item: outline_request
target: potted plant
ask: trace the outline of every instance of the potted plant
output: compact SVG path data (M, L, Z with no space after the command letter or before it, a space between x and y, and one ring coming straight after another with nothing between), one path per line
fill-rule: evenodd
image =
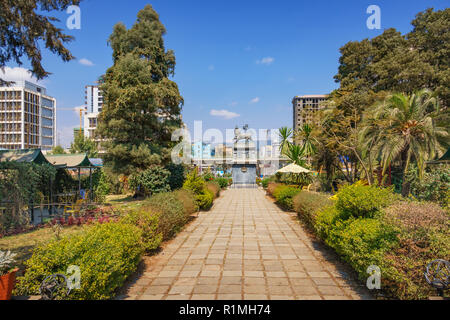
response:
M6 252L0 251L0 300L10 300L15 281L16 275L18 269L12 267L15 262L14 257L17 255L10 252L11 251Z

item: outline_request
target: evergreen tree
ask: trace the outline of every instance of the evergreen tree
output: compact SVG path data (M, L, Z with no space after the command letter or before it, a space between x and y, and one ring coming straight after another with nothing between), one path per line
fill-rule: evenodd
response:
M54 147L53 147L50 153L50 154L55 155L61 155L66 153L63 148L59 145Z
M98 152L96 144L92 139L87 138L82 134L80 134L75 136L74 141L71 145L70 149L70 153L75 154L87 154L89 158L95 158L98 156Z
M113 58L114 64L101 79L104 99L104 107L99 119L98 132L104 142L104 146L106 150L105 164L111 167L113 172L128 175L137 170L144 170L155 164L164 164L168 162L170 154L169 149L175 145L171 140L172 131L181 127L181 108L183 100L179 92L177 84L168 78L174 75L175 57L172 50L165 51L163 37L166 31L157 14L149 4L139 12L136 23L129 30L121 23L116 25L112 34L108 40L113 50Z
M21 59L24 55L31 61L32 73L39 80L51 74L45 70L41 64L42 54L37 41L42 41L47 49L61 57L65 61L70 61L74 58L70 52L63 44L70 41L74 38L63 33L61 29L56 27L54 23L58 19L38 13L38 12L65 11L69 5L78 5L81 0L37 0L33 1L25 0L2 0L0 3L0 71L6 66L6 63L12 60L19 65L23 64ZM4 81L0 78L0 85L11 82Z

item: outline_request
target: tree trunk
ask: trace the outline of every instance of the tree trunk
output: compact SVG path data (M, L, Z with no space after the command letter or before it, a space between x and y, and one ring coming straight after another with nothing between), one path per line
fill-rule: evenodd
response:
M402 189L402 196L404 197L408 197L410 192L410 184L406 179L406 178L408 171L411 158L411 150L408 148L406 161L403 174Z

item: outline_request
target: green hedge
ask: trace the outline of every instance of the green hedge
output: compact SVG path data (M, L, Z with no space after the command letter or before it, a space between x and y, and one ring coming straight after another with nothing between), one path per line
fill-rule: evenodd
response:
M300 189L296 187L295 187L282 184L271 184L269 188L268 187L268 191L275 199L277 204L278 204L283 208L287 210L293 210L293 198L302 191Z
M220 195L221 188L217 181L210 181L206 183L206 188L213 193L214 197L214 198L218 198Z
M131 189L136 191L140 194L147 196L159 193L168 192L171 190L170 183L170 178L171 174L169 170L167 170L159 166L152 166L152 167L144 171L130 175L129 180L129 185Z
M83 233L53 241L36 249L30 259L25 263L27 268L24 276L18 278L15 295L39 295L39 287L41 283L47 276L57 273L65 274L69 266L75 265L79 267L81 272L81 289L74 289L68 298L74 300L100 300L113 298L117 288L122 286L127 277L135 271L144 251L141 241L142 233L138 227L123 223L109 223L90 227Z
M381 188L374 186L367 186L356 184L342 187L339 191L338 199L336 204L337 208L341 214L343 219L347 219L352 216L356 218L362 217L365 218L373 218L379 213L381 208L388 206L394 200L393 189Z
M137 210L132 210L126 213L122 218L122 222L136 226L140 229L142 233L141 242L145 251L150 252L158 248L161 243L163 239L163 234L159 227L160 223L160 217L156 214L150 210L143 208Z
M436 259L448 259L450 255L450 219L448 214L438 206L433 204L403 201L392 202L397 198L390 189L355 184L349 187L344 187L337 193L335 202L326 201L326 195L319 195L303 191L294 198L294 206L300 217L312 225L315 232L325 243L331 247L356 270L361 280L365 282L368 277L367 268L372 265L380 266L382 290L385 296L396 299L424 299L436 292L425 282L423 274L428 263ZM320 209L314 210L314 203Z
M304 220L310 225L313 225L315 221L317 213L322 209L333 204L333 201L329 199L331 196L315 192L303 191L296 195L293 199L293 207L294 211L298 213L299 217Z
M182 203L174 192L167 193L156 194L145 201L144 210L148 210L158 215L158 233L162 233L163 240L168 240L175 236L188 221L190 213L185 212L183 203Z
M184 189L192 191L194 195L197 206L201 209L206 210L210 209L213 203L214 197L214 193L207 188L205 180L199 175L197 170L195 169L188 175L185 182L183 186Z
M226 189L229 185L229 179L224 177L219 177L215 179L215 180L219 185L222 189Z
M24 276L19 278L15 294L20 295L38 295L41 282L48 276L57 273L66 274L68 267L74 265L80 267L81 275L81 289L73 290L68 298L76 300L94 300L109 299L114 297L116 290L123 285L127 277L135 271L142 255L159 247L161 242L174 236L189 220L189 216L197 210L193 193L186 190L178 190L174 192L158 194L150 198L139 209L124 212L119 221L91 226L81 233L56 240L35 249L31 258L25 264L27 268Z

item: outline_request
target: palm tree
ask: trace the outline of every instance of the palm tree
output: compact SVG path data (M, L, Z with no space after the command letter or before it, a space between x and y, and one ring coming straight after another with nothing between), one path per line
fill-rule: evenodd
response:
M299 128L297 132L295 133L295 137L302 141L302 145L304 150L304 154L306 157L310 157L315 154L317 153L317 148L315 143L317 143L317 140L313 137L312 133L313 131L313 127L308 124L304 124L303 126Z
M289 140L293 133L293 129L287 127L283 127L279 129L280 143L280 150L279 150L281 154L285 154L289 148L289 147L291 144Z
M289 146L287 150L284 154L288 157L291 162L297 165L302 166L306 166L305 156L304 152L304 148L300 146L292 144L289 144Z
M448 129L436 126L435 120L440 110L439 102L429 90L422 90L416 93L409 95L398 93L390 95L383 101L377 103L365 113L364 126L361 133L361 139L364 148L368 155L380 160L384 175L393 161L400 160L403 172L403 179L402 194L406 196L409 192L405 177L412 159L416 161L422 174L427 160L434 159L442 147L442 140L448 145Z

